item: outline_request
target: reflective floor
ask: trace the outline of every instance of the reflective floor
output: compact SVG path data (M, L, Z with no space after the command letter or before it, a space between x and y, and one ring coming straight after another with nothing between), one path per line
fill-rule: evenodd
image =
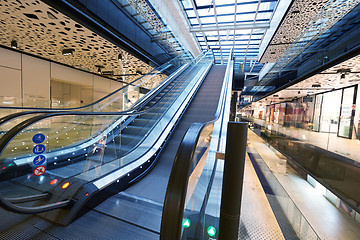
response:
M285 239L280 228L276 219L266 196L259 180L251 163L249 158L246 156L244 179L241 208L239 232L239 239L262 239L266 240L271 239Z

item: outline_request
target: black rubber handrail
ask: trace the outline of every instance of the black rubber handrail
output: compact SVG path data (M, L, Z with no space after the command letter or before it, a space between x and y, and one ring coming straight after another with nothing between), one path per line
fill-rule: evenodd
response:
M183 215L183 211L185 206L185 202L190 172L193 158L199 138L203 129L209 125L212 124L219 119L225 107L226 101L226 94L229 82L227 80L221 93L219 106L216 111L214 119L205 123L193 123L186 132L181 142L175 157L169 179L164 201L163 209L160 232L160 239L164 240L171 239L181 239L181 234ZM231 49L228 65L232 65L230 60L233 52Z
M25 116L26 115L34 114L49 113L66 112L70 112L71 108L61 108L61 110L52 109L52 110L47 109L43 110L38 110L21 112L10 114L4 117L0 118L0 126L16 118ZM139 108L139 105L143 106L142 102L141 101L134 104L131 109L121 112L125 114L130 111L134 111L134 110ZM117 92L130 85L131 83L127 85L102 98L97 101L98 102L108 97L109 97ZM185 66L182 70L181 67L176 71L180 70L179 74L183 72L186 68ZM74 110L86 107L96 103L96 102L89 105L77 108L71 109ZM155 90L161 90L162 88L157 89L155 88L150 91ZM10 107L0 107L1 108L12 108ZM132 83L140 79L141 78L138 79L133 81ZM170 78L172 77L174 76L170 76ZM147 99L143 99L141 100L145 100ZM196 59L192 60L195 61ZM168 81L169 80L165 81L168 82Z
M0 195L0 206L7 210L18 213L25 214L33 214L45 212L56 209L68 206L72 204L74 200L66 200L54 203L44 205L40 206L31 207L19 206L12 203L8 201Z
M41 194L33 195L29 196L13 198L6 198L7 201L14 204L18 203L22 203L27 202L39 200L47 198L48 198L52 195L49 193L43 193Z
M8 131L6 133L0 140L0 156L4 150L11 140L20 132L24 129L33 124L43 119L52 117L57 116L65 116L63 115L71 116L75 115L90 116L102 115L106 116L125 115L124 112L82 112L77 111L73 112L64 112L48 113L36 116L28 119L18 124ZM73 200L65 200L60 202L34 207L26 207L15 205L5 198L0 194L0 206L10 211L18 213L27 214L32 214L44 212L67 206L73 203ZM129 111L126 115L137 115L149 111L158 104L161 99L167 95L165 95L157 101L158 102L151 107L143 111L135 112L131 112ZM200 59L206 56L211 50L201 55L197 58L191 62L195 62Z
M12 128L8 131L4 135L0 140L0 156L7 145L18 133L27 127L43 119L52 117L57 116L97 116L101 115L106 116L116 116L125 115L130 116L139 115L148 112L153 108L156 107L159 102L165 97L166 97L170 90L166 94L159 99L154 105L147 109L142 111L136 111L140 109L150 101L152 100L149 98L143 103L139 103L136 107L136 109L131 109L121 112L88 112L76 111L72 112L68 111L66 112L60 111L62 112L57 112L47 113L30 118L18 124ZM206 56L211 50L203 54L199 59ZM199 60L197 58L192 61ZM177 85L175 85L170 89L172 89Z
M190 171L192 165L192 161L200 134L205 124L193 123L187 131L182 140L177 152L170 175L164 202L162 218L161 222L160 239L166 240L169 239L180 239L181 235L181 229L183 214Z

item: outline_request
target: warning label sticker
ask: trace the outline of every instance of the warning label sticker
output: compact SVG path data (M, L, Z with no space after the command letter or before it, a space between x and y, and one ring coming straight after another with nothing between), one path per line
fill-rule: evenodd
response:
M46 167L44 166L40 166L36 167L33 171L33 173L35 176L39 176L44 174L46 170Z

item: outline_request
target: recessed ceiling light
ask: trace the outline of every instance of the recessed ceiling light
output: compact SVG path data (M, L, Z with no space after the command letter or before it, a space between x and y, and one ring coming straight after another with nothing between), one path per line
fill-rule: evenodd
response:
M73 49L63 49L62 52L63 55L66 56L72 55L75 50Z
M17 49L17 41L16 40L12 40L11 43L11 48Z
M105 67L101 65L96 65L94 66L98 68L97 71L100 75L101 73L101 69Z

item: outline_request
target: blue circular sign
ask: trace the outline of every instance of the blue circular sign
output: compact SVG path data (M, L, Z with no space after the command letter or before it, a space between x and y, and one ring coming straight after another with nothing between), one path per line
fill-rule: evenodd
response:
M42 143L45 139L45 135L41 133L37 133L39 134L35 134L32 139L34 143Z
M36 156L33 160L33 164L38 166L39 165L43 165L45 163L46 159L47 158L43 155L40 155Z
M37 145L33 148L33 153L36 154L40 154L44 152L45 150L45 146L41 144Z

